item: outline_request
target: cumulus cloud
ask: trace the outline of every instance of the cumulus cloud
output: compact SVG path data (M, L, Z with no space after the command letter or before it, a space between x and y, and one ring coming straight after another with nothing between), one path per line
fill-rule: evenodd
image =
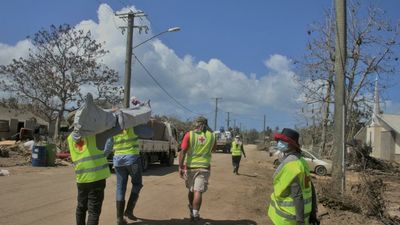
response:
M28 40L20 40L15 46L11 46L6 44L0 43L0 65L4 65L8 64L12 62L12 59L18 59L18 58L26 56L28 53L29 48L32 48L32 43Z
M288 112L294 110L297 93L296 94L297 84L293 78L297 75L291 70L292 61L284 55L274 54L265 59L266 72L260 76L245 73L231 69L220 60L216 58L212 58L207 61L197 61L190 55L179 57L175 54L174 50L165 45L160 39L156 38L133 50L140 62L144 64L151 74L165 90L178 101L193 111L203 113L212 111L214 102L211 98L220 97L225 111L244 113L254 112L265 108ZM118 27L126 25L126 22L115 16L107 4L101 4L98 10L98 22L91 20L85 20L76 25L77 28L90 31L95 39L104 43L104 48L110 52L106 57L102 58L102 62L119 72L122 85L124 76L124 69L126 34L122 34ZM163 91L150 77L135 58L133 60L131 94L143 99L151 99L154 112L158 114L175 115L180 116L188 113ZM30 45L29 41L25 40L20 42L15 46L7 46L0 43L0 64L8 64L11 58L25 55ZM134 46L152 37L155 33L140 34L135 29L134 36ZM147 25L151 29L151 23L145 19L136 21L141 25ZM121 12L125 12L129 9L122 9Z

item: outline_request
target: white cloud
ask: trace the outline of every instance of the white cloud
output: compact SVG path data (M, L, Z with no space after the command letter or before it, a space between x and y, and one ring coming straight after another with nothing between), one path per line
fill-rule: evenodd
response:
M192 56L187 55L182 58L178 57L175 52L157 38L135 49L134 53L158 81L170 94L187 107L197 112L209 112L213 110L213 98L222 97L221 103L225 111L254 114L259 110L267 108L288 112L294 110L297 95L296 91L297 85L293 78L295 74L291 68L292 61L285 56L277 54L271 56L265 60L266 74L258 77L254 74L246 74L227 67L221 60L214 58L204 61L196 61ZM90 30L94 38L101 42L105 42L104 47L111 53L102 59L104 63L117 70L123 84L126 35L122 35L118 27L126 24L126 22L115 16L106 4L102 4L98 10L99 23L89 20L83 21L75 27L86 30ZM138 62L134 62L132 73L132 87L131 94L143 99L151 99L154 112L158 114L180 115L184 118L188 118L182 108L177 107L175 102L168 97L151 79L141 67ZM0 44L0 64L10 63L10 58L24 55L30 46L28 41L23 41L14 46L7 46L7 51L14 54L7 54L2 50L5 45ZM135 29L134 36L134 46L153 36L151 32L147 34L140 34ZM136 21L150 27L150 23L145 19ZM127 11L126 8L120 11Z
M28 40L23 40L18 42L15 46L11 46L6 44L0 43L0 65L4 65L8 64L12 62L12 59L17 59L21 57L25 57L28 53L29 48L32 48L32 43Z

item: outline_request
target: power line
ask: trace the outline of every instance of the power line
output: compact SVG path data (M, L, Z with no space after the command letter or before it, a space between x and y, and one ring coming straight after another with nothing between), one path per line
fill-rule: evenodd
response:
M175 98L163 87L162 86L157 80L145 66L138 58L135 54L133 54L136 59L142 67L146 72L152 79L157 85L157 86L165 92L170 98L176 102L179 106L187 111L197 115L205 115L202 113L198 113L191 110L185 106L181 103Z

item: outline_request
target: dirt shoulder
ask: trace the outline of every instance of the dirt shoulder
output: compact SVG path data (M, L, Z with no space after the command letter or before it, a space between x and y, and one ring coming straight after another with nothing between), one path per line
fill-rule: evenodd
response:
M2 168L9 170L11 175L1 177L0 202L8 204L0 204L0 220L3 225L69 225L74 224L76 199L76 188L73 168L69 166L50 168L24 166ZM229 154L217 153L213 154L211 175L209 189L204 195L203 205L200 212L204 222L208 222L214 225L245 225L270 224L266 216L267 197L271 191L269 186L272 170L268 168L266 152L258 152L254 146L246 146L247 158L242 160L239 176L232 173L231 157ZM144 175L144 184L135 213L142 221L131 224L163 225L168 224L180 225L189 224L187 205L187 192L183 180L179 178L176 165L168 168L157 165L153 165ZM107 181L107 185L101 217L101 224L115 224L116 213L115 206L115 196L116 178L113 174Z
M207 222L212 225L272 225L266 214L269 198L272 191L272 176L274 171L271 159L266 151L258 151L255 145L246 145L245 150L248 158L242 158L239 175L234 175L230 155L222 153L213 153L211 177L208 191L204 195L203 203L200 213L204 223ZM0 168L9 170L11 175L0 177L0 220L2 225L69 225L74 224L77 190L72 166L66 166L50 168L23 166L12 167ZM142 220L131 224L154 225L178 225L193 224L188 220L187 197L187 190L182 179L178 176L176 163L171 168L153 164L143 177L144 185L136 208L134 213ZM329 209L320 204L321 225L344 224L362 224L379 225L383 224L379 219L371 218L347 211ZM115 224L116 213L115 204L115 196L116 178L114 174L108 180L102 211L100 224ZM399 190L400 179L391 177L383 177L384 183L388 185L384 197L390 203L388 209L394 213L399 212L400 194ZM313 176L313 180L317 186L322 182L330 179L330 177L323 177ZM356 181L356 173L354 177Z

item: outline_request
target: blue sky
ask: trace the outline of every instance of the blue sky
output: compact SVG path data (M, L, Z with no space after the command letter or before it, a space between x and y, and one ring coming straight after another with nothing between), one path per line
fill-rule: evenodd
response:
M106 41L106 47L112 54L103 60L123 75L125 37L116 26L124 25L124 21L112 16L113 11L126 11L127 7L142 10L148 15L147 19L136 21L149 25L151 29L149 34L134 33L134 43L138 43L170 27L179 26L182 30L176 33L167 33L135 50L135 54L170 94L192 111L206 114L213 128L215 101L211 98L220 97L218 127L225 125L226 112L231 112L231 119L235 119L237 126L241 123L244 128L254 128L261 130L263 126L263 114L267 116L267 126L291 127L305 124L295 113L300 106L297 101L298 93L294 90L296 86L289 78L296 74L292 65L293 60L299 59L304 55L307 41L307 30L312 22L323 20L323 11L329 9L333 3L327 0L290 1L238 0L234 1L222 0L215 1L209 0L195 1L173 0L83 0L57 1L53 0L29 1L16 0L0 2L0 64L8 63L11 58L25 55L29 43L24 42L26 36L34 34L42 27L46 28L50 25L66 23L90 30L98 40ZM161 91L145 73L138 63L134 63L132 93L143 99L151 98L153 105L153 112L157 114L175 115L183 119L190 119L197 115L178 106ZM387 11L389 18L395 21L400 20L400 1L361 1L365 3L373 3ZM400 114L400 105L398 99L398 84L383 95L392 102L387 107L387 111ZM394 78L396 84L400 78Z

